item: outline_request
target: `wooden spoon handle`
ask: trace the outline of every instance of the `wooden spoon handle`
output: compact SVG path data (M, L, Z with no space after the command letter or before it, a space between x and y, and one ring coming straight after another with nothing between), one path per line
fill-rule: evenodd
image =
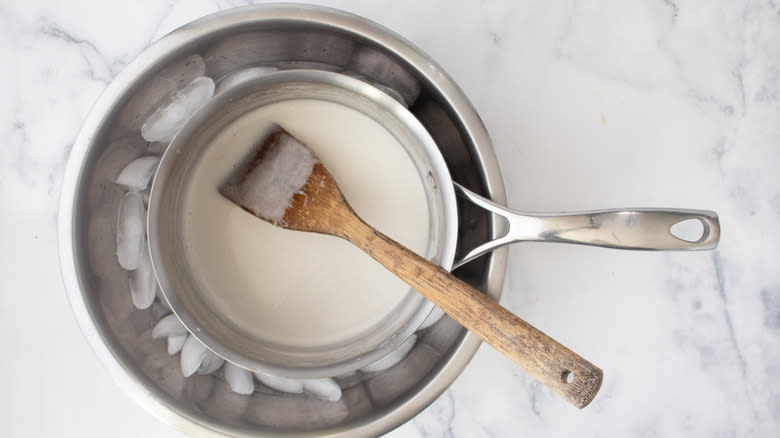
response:
M578 408L586 406L595 396L601 386L603 371L512 313L497 303L440 267L431 263L364 223L356 216L356 220L342 236L359 247L417 291L433 302L462 325L509 358L542 383Z

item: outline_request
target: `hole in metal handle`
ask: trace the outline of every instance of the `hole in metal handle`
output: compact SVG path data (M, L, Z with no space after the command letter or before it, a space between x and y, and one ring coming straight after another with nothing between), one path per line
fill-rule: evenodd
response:
M670 233L676 238L687 242L694 243L704 240L707 236L708 228L703 220L696 218L691 218L689 219L685 219L674 224L670 228Z

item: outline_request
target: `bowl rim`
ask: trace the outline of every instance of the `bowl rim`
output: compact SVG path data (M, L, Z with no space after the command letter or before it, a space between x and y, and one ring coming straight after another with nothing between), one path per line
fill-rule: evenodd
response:
M110 120L118 104L146 73L158 66L160 60L210 34L240 27L245 28L271 21L287 21L329 28L370 40L389 50L437 88L464 129L465 139L483 173L483 189L495 203L506 204L506 195L503 181L487 130L469 100L448 74L432 59L407 40L381 25L359 16L333 8L302 4L269 3L228 9L205 16L184 25L166 35L145 49L122 70L106 88L88 113L74 142L63 175L58 213L58 244L61 273L67 296L78 324L89 345L114 381L141 406L156 418L185 433L217 437L232 435L268 436L267 431L257 430L253 431L224 425L203 417L197 417L185 410L175 408L176 400L155 389L142 374L123 363L123 352L111 347L106 338L97 328L104 323L91 312L82 293L81 268L74 237L82 231L76 221L80 198L79 189L84 181L90 153L104 127ZM347 437L374 436L386 433L412 418L436 399L457 378L476 352L481 342L473 333L465 333L460 342L443 362L437 375L422 382L417 391L397 402L386 412L327 429L330 435ZM487 294L497 301L501 296L507 265L507 248L501 248L491 253L487 268ZM319 436L323 430L307 432L277 432L273 436ZM490 232L494 236L502 235L505 226L499 221L493 221Z

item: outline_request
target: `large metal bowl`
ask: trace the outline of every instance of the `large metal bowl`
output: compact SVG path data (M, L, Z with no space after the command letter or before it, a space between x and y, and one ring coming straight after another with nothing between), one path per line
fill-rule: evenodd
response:
M164 343L151 340L150 332L156 318L155 309L135 310L129 298L127 275L115 260L116 209L123 190L112 183L122 166L150 148L140 135L140 124L169 89L191 79L188 64L196 54L205 59L206 74L216 79L242 66L270 63L349 71L397 90L440 147L454 180L499 203L505 204L504 186L486 130L464 94L437 64L403 38L365 19L332 9L297 5L262 5L235 9L202 18L167 35L130 63L105 91L86 120L72 150L63 183L59 219L59 240L62 271L72 308L91 347L119 385L156 417L187 433L199 436L378 436L415 416L452 383L475 353L480 341L447 317L423 332L411 353L398 365L371 378L342 382L345 387L339 403L260 390L249 396L233 394L220 377L198 375L184 379L176 356L167 356ZM498 300L506 268L506 249L500 249L458 269L455 274ZM458 251L464 252L503 233L502 227L471 203L459 205Z

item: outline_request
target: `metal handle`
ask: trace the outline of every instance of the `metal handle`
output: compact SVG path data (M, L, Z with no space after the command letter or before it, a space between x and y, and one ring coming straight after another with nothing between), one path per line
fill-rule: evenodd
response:
M506 219L508 226L507 233L503 236L483 244L471 250L455 263L453 269L501 246L516 242L527 241L542 241L579 244L621 249L644 250L707 250L716 248L720 235L720 226L717 214L713 211L681 209L651 209L643 208L598 210L574 213L544 214L527 213L510 210L474 193L457 183L454 183L457 193L477 205ZM701 236L694 240L686 240L673 234L671 229L674 225L689 220L698 220L702 226Z

